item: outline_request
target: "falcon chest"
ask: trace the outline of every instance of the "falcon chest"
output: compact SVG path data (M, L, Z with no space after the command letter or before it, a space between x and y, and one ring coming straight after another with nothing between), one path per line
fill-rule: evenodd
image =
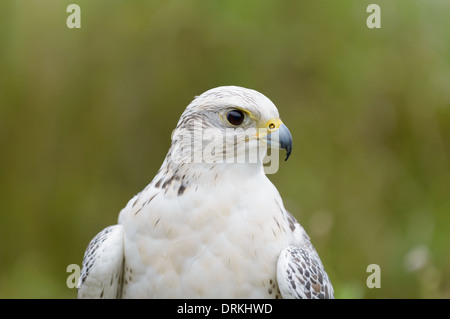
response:
M150 204L137 214L132 214L123 222L125 229L125 282L123 295L129 297L193 298L197 297L220 298L253 298L276 297L277 293L276 276L276 264L280 251L289 244L290 240L286 218L279 193L265 175L257 174L246 176L236 172L236 176L223 174L216 178L216 183L200 183L188 185L182 196L178 196L175 191L167 191L164 196L156 195Z

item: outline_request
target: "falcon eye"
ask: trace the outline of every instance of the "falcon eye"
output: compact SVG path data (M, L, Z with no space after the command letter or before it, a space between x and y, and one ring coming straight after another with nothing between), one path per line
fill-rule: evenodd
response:
M231 125L237 126L243 123L245 116L243 112L239 110L231 110L226 114L226 118Z

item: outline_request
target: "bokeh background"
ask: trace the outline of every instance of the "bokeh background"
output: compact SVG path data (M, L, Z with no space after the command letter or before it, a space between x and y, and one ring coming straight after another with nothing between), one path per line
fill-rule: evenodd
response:
M286 206L300 221L309 233L333 282L336 298L450 298L450 71L450 0L366 1L362 0L280 1L196 1L28 0L1 0L0 5L0 298L75 298L77 291L66 286L68 264L80 264L87 244L98 231L116 222L120 210L130 198L150 182L163 160L170 144L170 135L184 109L194 96L219 85L238 85L256 89L273 100L294 137L294 153L271 179L280 191ZM381 6L381 29L368 29L366 7L374 2ZM68 29L66 8L71 2L81 6L81 29ZM366 284L368 264L378 264L381 269L381 288L369 289Z

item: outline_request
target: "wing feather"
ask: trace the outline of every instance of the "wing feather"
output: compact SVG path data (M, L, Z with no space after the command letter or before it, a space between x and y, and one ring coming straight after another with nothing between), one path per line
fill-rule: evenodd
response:
M121 294L124 258L123 239L123 227L120 225L115 225L106 228L96 235L89 244L85 252L82 265L81 275L79 279L78 290L78 298L120 298Z
M278 259L277 266L277 280L282 297L286 299L313 299L334 298L333 289L329 279L316 252L296 246L290 245L282 251Z

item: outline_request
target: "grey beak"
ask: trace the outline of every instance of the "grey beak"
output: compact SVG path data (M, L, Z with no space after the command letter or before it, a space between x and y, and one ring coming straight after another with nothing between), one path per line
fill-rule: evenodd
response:
M293 144L292 136L289 130L285 124L282 124L279 129L275 132L268 135L267 136L267 141L270 146L274 143L275 143L277 136L278 138L278 144L281 149L285 149L286 151L286 156L285 161L287 161L291 153Z
M279 129L280 133L279 134L279 140L280 146L281 148L286 150L286 156L285 161L287 161L291 153L293 144L292 136L288 128L285 124L282 124Z

